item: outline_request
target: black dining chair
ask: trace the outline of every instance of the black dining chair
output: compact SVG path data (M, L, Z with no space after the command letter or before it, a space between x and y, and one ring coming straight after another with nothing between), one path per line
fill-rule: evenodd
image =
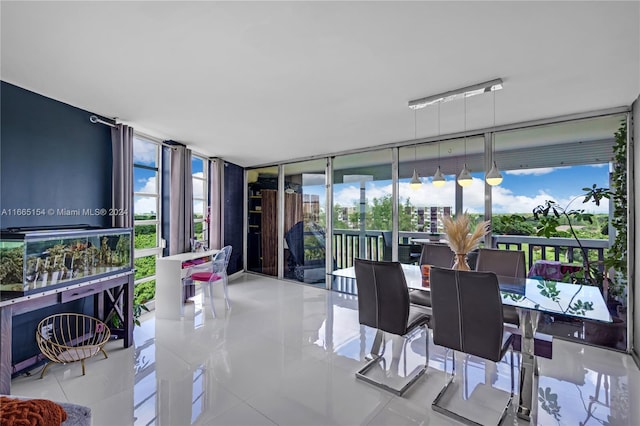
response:
M431 407L436 411L466 423L478 424L473 420L446 408L442 402L447 400L445 396L452 383L457 382L455 352L459 351L469 355L474 355L493 362L499 362L510 348L514 337L510 332L505 333L501 306L502 304L497 276L490 272L464 271L433 267L430 274L430 282L432 302L432 324L434 344L453 350L452 375L433 402ZM513 350L511 350L511 393L497 423L502 421L513 399L514 389ZM445 354L445 374L446 372L446 358Z
M393 387L383 381L375 380L366 374L374 367L381 364L386 371L384 355L385 345L384 333L382 337L382 350L378 353L372 353L372 359L356 373L356 378L362 380L400 396L425 373L428 366L428 347L429 337L427 325L430 316L410 306L408 289L401 263L355 259L354 263L358 296L359 324L374 328L379 332L405 337L403 348L406 357L406 338L424 326L426 334L426 363L399 388Z
M422 248L419 266L428 265L446 268L451 268L454 261L454 254L448 245L435 243L431 243L429 244L422 244ZM431 307L431 297L430 292L419 290L411 290L409 294L410 303L416 305L423 307Z
M418 260L420 256L419 249L419 245L415 244L406 244L398 243L398 261L405 264L415 264ZM392 231L382 231L383 245L383 253L382 260L387 261L392 261Z
M527 275L525 260L525 255L523 251L515 250L503 250L497 249L479 248L475 269L478 271L492 272L499 276L511 277L521 279L523 283ZM520 323L518 313L515 307L503 305L503 316L505 322L519 327Z

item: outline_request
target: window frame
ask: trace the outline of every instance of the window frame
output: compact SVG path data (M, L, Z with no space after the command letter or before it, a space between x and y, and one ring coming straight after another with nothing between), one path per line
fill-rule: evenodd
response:
M193 222L194 236L195 236L196 223L202 223L202 228L203 238L196 240L209 247L209 228L210 206L208 202L209 194L209 161L206 157L196 154L192 154L192 164L194 158L202 160L203 164L202 178L194 176L193 171L192 172L192 183L194 179L198 181L202 184L203 192L203 198L196 197L195 192L192 188L192 207L195 202L200 201L203 203L204 209L202 218L196 218L194 210Z
M142 192L138 192L134 190L134 239L135 237L135 230L137 225L155 225L156 229L156 239L154 247L142 248L136 249L134 243L134 260L155 255L156 259L163 256L163 248L161 244L162 238L162 205L161 191L162 185L162 166L161 162L162 152L162 143L148 136L137 133L134 133L134 140L137 139L145 143L149 143L155 145L155 167L145 164L135 163L135 153L134 156L133 167L134 177L136 169L151 171L156 173L156 193ZM156 215L155 219L146 219L136 220L135 201L136 197L149 197L155 199L156 209ZM134 283L136 285L156 279L155 270L153 275L140 278L135 280Z

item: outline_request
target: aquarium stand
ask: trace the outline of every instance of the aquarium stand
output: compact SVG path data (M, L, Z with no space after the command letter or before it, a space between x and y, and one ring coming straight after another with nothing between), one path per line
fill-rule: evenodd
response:
M10 394L11 380L12 374L40 363L43 359L41 355L37 354L17 365L12 362L12 345L13 317L29 312L90 296L94 296L95 310L95 316L101 319L116 315L120 318L124 328L123 344L125 348L133 345L133 310L134 272L130 270L108 276L70 285L6 300L0 302L0 394ZM35 330L24 330L27 332L35 334ZM115 303L118 299L122 303ZM106 291L110 294L105 297Z

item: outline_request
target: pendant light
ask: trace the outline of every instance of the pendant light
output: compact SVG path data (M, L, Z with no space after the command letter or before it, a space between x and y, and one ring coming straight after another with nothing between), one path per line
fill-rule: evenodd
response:
M415 167L415 163L417 160L417 144L414 144L414 166L413 175L409 185L412 190L417 190L422 187L422 182ZM417 112L414 108L414 142L417 138Z
M495 159L494 161L495 155L494 143L495 141L495 90L493 93L493 128L491 143L491 149L493 164L490 170L487 174L485 178L486 182L491 186L496 186L502 183L503 177L498 168Z
M457 179L458 184L462 187L466 187L470 186L473 182L472 177L466 163L467 151L466 125L466 95L464 98L464 130L465 134L464 139L464 160L465 158L464 166Z
M440 153L441 143L439 140L438 145L438 164L437 169L432 179L432 183L434 186L439 188L444 186L446 183L446 179L441 170L440 163ZM438 103L438 136L440 136L440 103Z

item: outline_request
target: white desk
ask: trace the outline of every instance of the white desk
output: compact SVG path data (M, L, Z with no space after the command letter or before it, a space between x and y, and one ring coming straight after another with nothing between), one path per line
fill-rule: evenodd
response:
M156 259L156 283L155 306L156 318L180 320L181 316L181 306L183 302L183 288L182 279L186 277L190 273L188 268L182 268L183 262L206 257L210 257L219 252L219 250L210 250L202 252L189 252Z

